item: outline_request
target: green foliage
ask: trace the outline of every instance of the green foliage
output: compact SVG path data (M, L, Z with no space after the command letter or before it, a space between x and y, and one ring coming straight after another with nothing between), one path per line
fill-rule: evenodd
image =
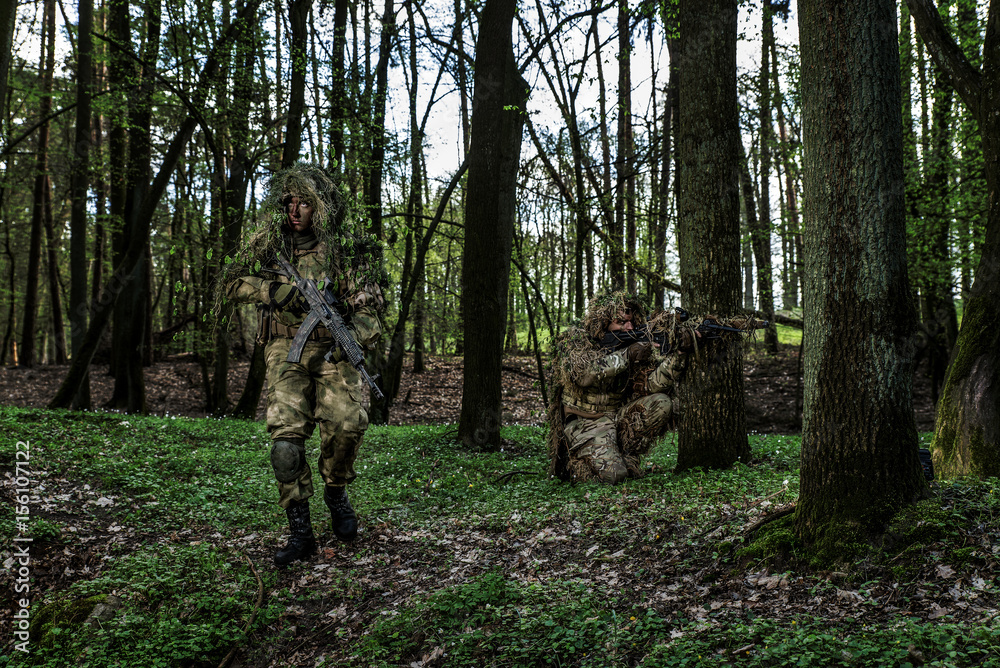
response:
M646 652L670 625L651 608L635 609L615 595L615 591L594 589L575 581L549 581L544 584L522 585L498 571L492 571L458 586L439 591L375 627L356 656L368 665L394 665L388 662L411 656L418 657L422 647L446 647L450 665L487 665L492 657L502 656L505 665L542 666L603 666L627 663Z
M19 440L31 443L31 470L45 478L60 478L107 490L104 495L112 499L113 505L99 506L135 526L158 526L167 518L187 524L210 524L220 528L234 526L252 528L270 525L261 510L273 507L270 485L273 478L267 454L270 445L261 425L238 420L211 420L60 411L40 411L1 407L0 426L9 436L8 448ZM49 525L37 529L51 534L55 528Z
M931 623L881 607L877 626L863 617L783 614L779 606L722 605L728 595L714 590L770 573L807 598L836 595L841 587L857 589L865 607L880 601L871 591L906 591L948 569L981 573L977 594L984 603L997 594L996 582L988 574L996 560L985 542L1000 522L1000 481L946 483L937 496L898 515L883 546L869 546L837 579L815 574L792 534L792 517L764 525L753 544L742 540L745 528L798 496L799 436L751 435L754 461L723 471L693 470L673 475L677 443L671 434L647 457L645 477L614 487L560 484L548 478L543 428L504 427L502 451L471 454L456 443L451 425L370 428L350 495L370 535L305 565L278 572L260 564L268 601L249 630L258 584L230 537L242 531L260 532L266 551L281 537L263 425L229 420L194 420L0 408L0 425L10 435L0 447L0 461L11 462L15 440L30 441L32 472L44 494L61 495L69 484L84 500L63 503L52 517L33 504L33 531L67 543L78 516L143 534L115 545L96 575L32 601L35 634L30 655L11 658L20 665L214 666L236 644L247 651L249 664L266 665L265 652L291 650L313 636L292 637L290 626L315 629L332 666L404 666L440 649L448 666L610 666L977 665L999 649L997 620L966 626L945 614ZM532 548L517 565L486 552L454 562L450 545L474 535ZM113 594L122 605L109 620L92 627L81 622ZM395 555L415 559L401 568L429 571L412 580L391 561ZM457 567L466 574L441 584L433 579ZM196 534L182 539L161 528L183 526ZM321 499L314 498L314 527L320 528ZM350 616L335 623L325 616L340 608ZM628 590L624 581L656 585ZM783 554L784 566L774 571L774 556Z
M743 624L703 627L692 625L682 631L679 638L656 647L640 665L651 668L655 666L743 666L747 667L838 666L952 666L989 665L1000 646L1000 625L995 623L985 627L973 628L950 622L927 624L916 618L902 619L888 626L880 624L865 624L849 619L833 625L809 616L797 616L790 620L758 618Z
M776 326L779 344L783 345L796 346L800 345L802 341L802 337L803 333L802 329L792 327L778 324Z
M32 623L33 652L19 665L57 667L70 665L100 667L141 665L168 668L179 666L216 665L232 646L246 638L245 630L252 614L257 588L255 579L245 564L205 543L192 545L168 545L137 553L118 561L100 577L90 581L79 581L67 591L49 594ZM98 603L109 603L111 591L123 603L114 615L98 624L82 624ZM274 607L265 607L254 622L254 629L265 625L277 617Z

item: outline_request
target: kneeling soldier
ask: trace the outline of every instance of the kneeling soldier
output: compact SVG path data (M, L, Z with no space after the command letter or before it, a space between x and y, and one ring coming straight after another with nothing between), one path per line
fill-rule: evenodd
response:
M593 479L612 484L641 475L641 459L668 428L674 405L672 397L674 384L680 381L686 366L686 356L682 351L690 348L692 333L680 330L668 350L658 350L657 344L644 340L636 341L635 331L645 326L645 312L638 298L619 292L597 296L590 304L583 322L563 333L557 341L554 368L554 399L549 408L550 438L550 473L564 480L582 480Z

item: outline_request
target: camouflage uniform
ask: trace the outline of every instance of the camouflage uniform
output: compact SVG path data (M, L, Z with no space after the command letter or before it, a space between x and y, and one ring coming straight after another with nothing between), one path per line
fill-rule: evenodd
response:
M279 489L279 505L285 509L291 531L287 546L275 553L275 564L284 566L314 554L318 548L311 524L309 498L314 494L312 473L306 459L305 442L320 424L319 470L324 482L323 500L330 511L334 536L343 541L355 540L358 529L357 515L349 501L345 487L357 477L353 466L368 423L359 374L334 346L331 332L321 325L310 331L298 362L287 361L294 338L305 320L308 304L291 277L283 275L277 262L277 253L290 261L302 278L323 282L338 299L338 309L357 344L371 350L382 333L379 314L384 304L379 282L385 278L381 265L381 248L372 238L356 237L345 227L344 200L330 176L320 166L300 163L272 175L261 211L234 258L228 259L216 288L228 301L258 304L260 319L257 343L264 344L267 373L267 428L272 440L270 459Z
M683 375L686 364L685 354L675 351L644 365L646 369L630 369L627 349L610 352L602 351L598 342L610 323L615 310L627 304L637 315L637 326L643 323L642 309L638 301L619 292L592 301L587 318L581 325L566 332L559 341L555 371L556 399L549 409L551 470L553 475L570 480L594 479L612 484L641 475L640 460L664 433L674 410L673 388ZM641 392L633 386L634 378L643 378Z
M320 427L319 471L326 485L345 486L357 477L353 466L368 423L367 415L361 404L362 394L361 380L356 370L347 361L327 362L324 358L333 342L329 332L322 326L317 327L304 349L300 363L286 361L294 335L305 317L301 311L277 310L263 318L263 338L268 339L265 350L267 373L267 430L273 442L288 440L301 447L299 475L289 481L279 480L279 505L286 509L291 501L304 501L313 495L311 471L304 454L304 443L312 434L317 423ZM377 283L358 284L355 279L362 271L350 269L346 272L329 272L340 279L335 294L342 295L343 316L361 347L372 348L382 333L378 312L384 302ZM272 280L290 284L291 278L269 273L269 277L241 276L229 285L229 297L238 302L267 304ZM296 248L292 262L302 277L320 280L328 275L325 244L317 243L310 248Z
M564 432L570 459L569 468L575 479L594 477L603 482L617 483L629 476L636 477L639 472L639 460L665 431L673 410L673 402L669 395L683 371L683 359L681 353L673 353L653 370L646 383L651 394L624 403L624 394L628 380L628 362L625 350L612 353L594 362L588 371L576 376L576 382L563 387Z

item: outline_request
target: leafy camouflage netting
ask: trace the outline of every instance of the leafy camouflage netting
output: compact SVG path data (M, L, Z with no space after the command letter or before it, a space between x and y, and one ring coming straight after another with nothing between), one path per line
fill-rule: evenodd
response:
M218 302L222 303L226 288L231 281L241 276L256 274L271 261L278 250L282 250L287 258L291 256L287 211L287 204L293 196L314 207L312 229L319 241L332 251L327 256L329 274L347 269L340 257L350 258L349 265L362 271L361 281L377 283L384 288L388 282L388 276L384 270L381 244L374 237L364 232L356 222L357 217L351 215L347 202L334 181L320 166L301 162L275 173L268 180L266 193L255 218L244 232L243 241L233 257L227 259L215 285Z
M640 298L622 291L601 292L589 302L586 316L583 320L570 326L556 338L553 344L553 357L551 385L553 389L553 399L548 409L549 434L550 474L565 481L593 478L594 473L586 463L570 459L563 428L565 418L562 397L564 386L572 382L572 377L580 375L596 361L607 355L608 351L601 348L600 340L615 317L627 308L632 311L632 322L634 327L641 327L646 321L645 316L647 309Z
M599 340L604 334L611 322L623 311L629 308L632 312L632 323L635 328L641 327L646 321L646 314L648 309L643 301L638 296L622 291L601 291L588 304L587 313L582 322L582 326L591 338Z
M587 462L570 458L564 428L563 388L609 352L601 347L600 340L615 317L626 308L632 309L633 327L640 328L647 324L651 334L665 334L664 354L656 350L644 365L631 370L625 397L625 403L649 394L649 376L672 353L675 361L669 372L675 383L680 382L686 366L684 356L675 353L683 344L692 346L694 354L712 344L708 338L698 338L694 332L704 323L713 323L740 330L740 332L715 332L713 341L729 342L739 339L746 333L752 335L763 323L751 315L690 317L684 318L675 310L659 310L648 316L640 299L623 292L601 293L591 301L586 317L582 321L571 326L556 338L553 347L552 379L553 399L548 409L550 474L565 481L593 479L596 475ZM641 476L641 457L648 453L662 432L644 433L642 426L645 407L636 403L624 411L617 421L617 431L629 477Z

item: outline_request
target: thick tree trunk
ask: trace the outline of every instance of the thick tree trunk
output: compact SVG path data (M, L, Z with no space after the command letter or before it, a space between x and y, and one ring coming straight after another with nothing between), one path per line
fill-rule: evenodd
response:
M968 60L946 30L931 0L906 0L919 31L937 65L947 74L966 106L979 122L988 196L986 233L973 285L965 307L961 329L952 356L938 408L933 452L936 471L946 477L967 475L1000 476L1000 198L997 194L1000 187L1000 5L990 1L981 72Z
M146 32L141 56L143 63L136 84L129 95L128 150L122 229L116 262L122 262L124 249L130 247L136 234L148 229L148 222L139 220L140 211L150 186L152 155L151 131L154 84L154 64L160 41L161 17L161 3L155 0L146 6L145 20ZM150 258L147 250L122 288L123 292L116 302L113 331L113 368L115 383L109 406L132 413L146 413L147 409L143 368L150 326L148 314ZM117 10L125 13L114 22L116 38L123 44L131 44L127 13L128 7ZM141 243L148 246L148 239L139 239Z
M680 190L678 205L678 231L683 305L693 313L726 315L735 311L740 305L739 226L739 133L736 68L737 0L680 0L680 41L678 58ZM679 441L677 471L695 467L725 468L737 461L750 461L745 417L741 345L732 345L722 350L705 349L691 360L685 381L678 388L678 399L684 407L678 426Z
M483 9L476 55L468 186L466 205L466 232L462 274L462 298L466 346L462 406L458 431L459 439L468 447L494 451L500 447L501 405L501 364L513 229L516 212L516 184L528 86L518 71L514 58L511 33L516 0L487 0Z
M805 194L805 383L800 496L796 511L796 532L804 541L833 549L881 533L894 513L926 491L917 456L917 439L911 394L913 310L907 291L899 73L895 8L892 0L807 0L800 3Z

